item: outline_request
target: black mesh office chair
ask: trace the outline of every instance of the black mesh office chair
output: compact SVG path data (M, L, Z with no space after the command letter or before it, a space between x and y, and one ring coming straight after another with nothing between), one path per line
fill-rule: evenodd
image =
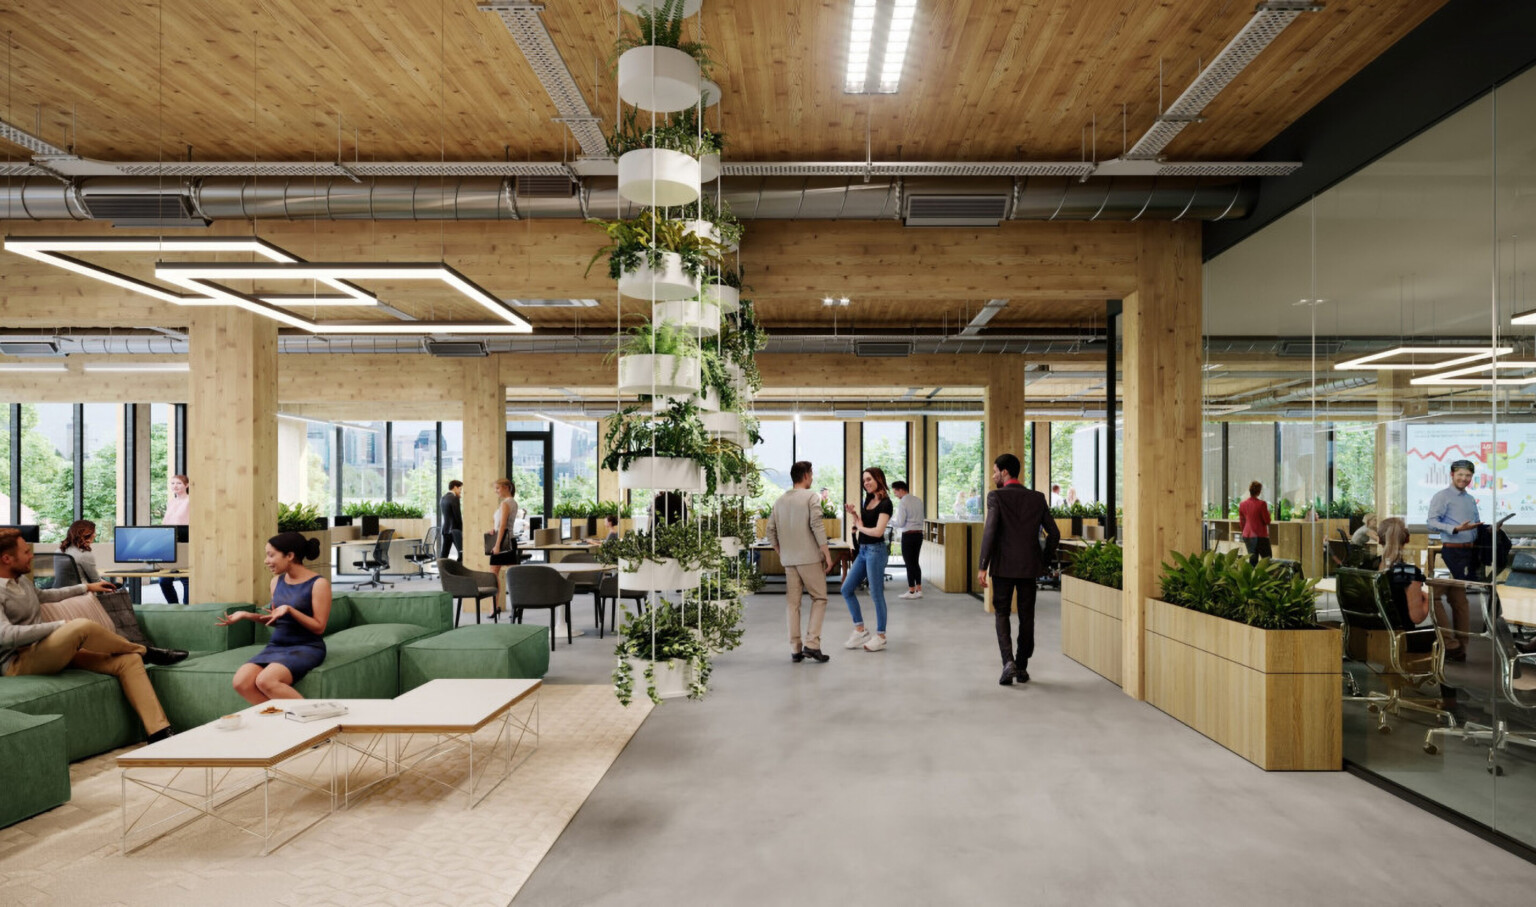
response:
M533 608L548 608L550 612L550 649L555 650L556 610L563 606L565 610L565 622L569 646L573 641L570 606L575 593L575 582L549 566L542 565L520 565L506 568L506 587L513 621L521 623L523 610Z
M1357 687L1345 700L1366 702L1368 711L1378 716L1377 730L1384 734L1392 731L1387 719L1405 709L1431 714L1438 719L1450 719L1450 714L1438 707L1438 696L1403 697L1404 690L1412 693L1438 677L1437 664L1442 656L1437 632L1434 627L1403 626L1390 603L1390 579L1386 573L1342 566L1337 573L1337 597L1343 621L1345 659L1364 665L1384 682L1389 691L1360 694ZM1354 685L1353 674L1346 673L1348 680Z
M381 581L381 573L390 567L388 549L394 535L394 529L384 529L380 533L371 555L365 555L362 560L353 562L353 566L369 572L370 580L355 585L353 589L361 589L367 587L393 587L393 583Z
M436 562L439 554L440 534L440 527L434 526L429 528L422 539L414 545L406 555L406 559L417 566L419 576L426 576L426 565Z
M1536 656L1521 653L1516 649L1510 628L1500 614L1496 596L1489 596L1484 585L1482 595L1469 590L1471 625L1467 633L1458 633L1440 623L1442 616L1438 608L1432 608L1431 612L1441 633L1460 637L1467 653L1466 661L1444 663L1442 683L1454 689L1462 705L1482 711L1483 721L1465 720L1460 727L1434 728L1425 735L1424 750L1432 756L1440 751L1439 738L1456 737L1468 743L1489 745L1487 770L1496 775L1504 774L1498 758L1512 743L1536 749L1536 692L1518 689L1513 681L1536 666ZM1511 719L1518 721L1525 729L1511 730Z

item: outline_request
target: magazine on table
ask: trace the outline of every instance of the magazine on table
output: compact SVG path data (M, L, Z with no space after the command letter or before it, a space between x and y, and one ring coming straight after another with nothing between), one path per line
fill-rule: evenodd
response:
M288 707L286 711L286 717L291 720L306 722L337 717L347 714L349 710L340 703L328 701L304 701Z

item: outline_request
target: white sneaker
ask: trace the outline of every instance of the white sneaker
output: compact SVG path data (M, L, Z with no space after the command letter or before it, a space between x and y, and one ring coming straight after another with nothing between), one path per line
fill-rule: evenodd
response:
M851 635L845 643L845 648L850 649L856 649L871 639L871 634L867 629L855 629Z
M886 636L876 635L863 645L864 651L873 652L884 650L887 645L887 641Z
M912 593L909 597L913 599L919 599L923 598L923 594L922 590L919 590L914 593Z
M896 597L900 599L911 599L920 597L920 593L915 593L909 590Z

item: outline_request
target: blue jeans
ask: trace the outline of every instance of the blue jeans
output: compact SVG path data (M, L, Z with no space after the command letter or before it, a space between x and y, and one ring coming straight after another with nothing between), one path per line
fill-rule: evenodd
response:
M876 609L877 622L876 631L882 634L886 633L887 609L883 584L885 571L889 557L887 545L882 541L861 546L849 569L847 577L840 588L855 626L864 623L856 591L861 582L869 578L870 593Z

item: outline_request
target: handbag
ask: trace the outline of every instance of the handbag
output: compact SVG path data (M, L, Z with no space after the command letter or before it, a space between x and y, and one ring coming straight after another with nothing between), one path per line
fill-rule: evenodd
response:
M495 548L497 532L486 532L484 535L484 552L486 556L492 556L499 553Z

